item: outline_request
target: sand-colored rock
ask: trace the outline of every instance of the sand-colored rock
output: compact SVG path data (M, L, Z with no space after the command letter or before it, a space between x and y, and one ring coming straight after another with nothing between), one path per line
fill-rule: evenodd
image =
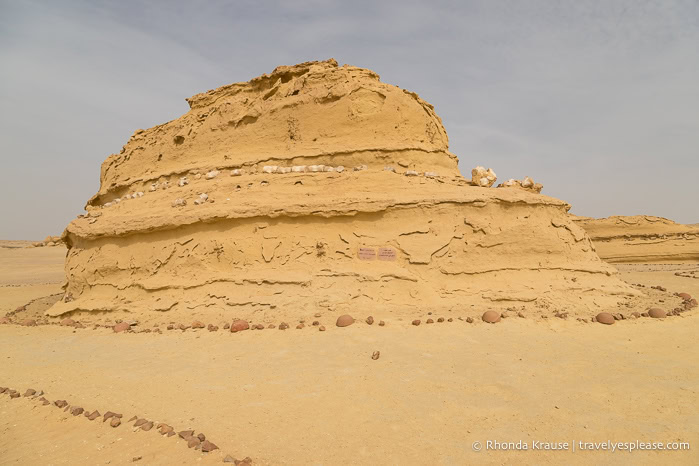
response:
M537 183L532 179L527 176L522 180L510 179L502 183L497 186L499 188L517 188L527 190L532 192L539 193L542 191L543 187L542 183Z
M615 216L599 219L571 216L575 224L583 228L591 238L597 252L602 259L608 262L617 263L690 263L699 261L699 225L683 225L664 218L644 215L636 216Z
M618 279L614 268L600 260L584 230L569 219L567 203L526 190L477 188L459 174L456 156L449 152L447 135L433 107L413 93L382 82L374 72L329 61L279 67L270 74L188 98L191 110L176 120L135 133L119 154L111 155L102 166L99 191L88 203L87 210L102 212L98 218L76 218L62 236L69 248L66 265L67 292L73 299L57 303L47 313L52 316L108 311L114 319L141 316L169 322L174 316L188 322L193 308L203 322L231 314L241 319L266 318L273 321L280 310L312 314L319 308L332 308L338 315L358 309L385 315L423 311L444 312L455 307L531 305L538 309L574 306L582 314L639 293ZM134 192L146 192L143 196L124 198ZM425 175L404 176L407 170Z

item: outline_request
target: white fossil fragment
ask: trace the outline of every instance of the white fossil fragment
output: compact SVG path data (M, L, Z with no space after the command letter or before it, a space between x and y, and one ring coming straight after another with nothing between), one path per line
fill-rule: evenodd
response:
M271 174L276 173L278 166L263 166L263 169L262 169L264 173Z
M108 202L104 204L104 207L110 207L114 204L112 202Z
M331 166L324 166L324 172L334 172L335 170L335 168Z
M132 196L131 194L127 194L124 196L124 200L129 200L133 197Z
M218 170L210 170L206 175L206 179L212 179L219 175L220 171Z
M135 192L133 195L134 199L136 197L141 198L139 197L143 197L144 193L145 192L138 191L140 192Z
M491 187L495 182L497 178L495 172L490 168L486 169L482 166L478 166L472 170L472 184L483 187Z
M189 184L187 177L181 177L179 180L178 184L181 188L182 187L186 185Z
M340 173L344 171L345 170L344 166L337 166L335 169L336 172Z
M184 199L179 198L172 202L172 207L178 207L185 206L187 202L185 199Z
M292 166L292 172L297 173L302 173L306 172L306 168L308 168L304 165L300 165L302 166Z
M384 169L384 171L388 171L395 172L395 168L391 166L385 166Z
M292 167L279 167L278 169L278 173L280 173L284 174L289 173L292 171Z
M241 169L235 169L231 170L231 176L241 176L243 172Z
M119 203L121 202L121 198L115 198L113 202L118 204Z
M352 169L355 171L359 171L366 170L368 168L367 165L362 164L362 165L357 166Z
M199 173L198 172L195 176L196 181L197 180L201 179L202 175Z
M405 176L418 176L418 172L413 170L408 170L405 172Z
M431 172L431 171L429 172L425 172L424 175L425 177L434 178L438 176L439 175L435 172Z
M323 165L312 165L308 167L308 171L313 172L323 172L325 168L325 166Z

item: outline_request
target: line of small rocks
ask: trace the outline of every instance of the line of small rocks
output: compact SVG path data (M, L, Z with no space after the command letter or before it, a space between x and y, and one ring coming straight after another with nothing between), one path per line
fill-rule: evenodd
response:
M343 166L321 165L308 165L286 166L267 165L262 167L261 173L267 174L308 173L325 173L329 172L342 173L347 169ZM147 193L143 191L135 191L95 207L100 208L108 208L127 200L136 199L143 197ZM190 172L194 179L198 180L202 178L208 180L212 180L222 173L220 170L215 169L209 171L203 175L197 171ZM409 176L423 176L429 178L436 178L440 176L436 172L428 171L423 173L413 170L406 170L402 175ZM147 191L154 192L160 189L164 190L171 187L170 181L166 180L161 182L157 181L150 184ZM183 187L189 184L190 181L188 176L181 176L176 183L178 187ZM77 216L80 218L84 217L91 218L99 217L101 213L92 209L86 214ZM230 169L230 176L241 176L246 173L244 169ZM177 207L186 205L186 200L182 199L176 199L173 203L173 207ZM201 204L207 201L208 195L201 193L200 196L207 196L196 199L194 204ZM363 171L368 169L367 165L360 165L353 168L352 171ZM395 168L391 166L386 166L383 170L397 173Z
M25 397L40 402L42 406L54 406L76 417L82 415L89 420L93 421L101 417L104 424L108 421L112 428L118 428L122 424L123 414L107 411L102 415L98 410L90 411L78 406L72 406L65 400L57 400L52 403L44 395L43 390L27 389L22 395L15 389L0 386L0 394L8 395L10 399ZM195 434L195 430L183 430L176 433L175 428L165 423L160 423L136 416L134 416L126 422L133 423L133 427L145 432L154 428L163 436L171 437L176 435L181 439L187 442L188 447L207 453L219 449L217 445L207 439L204 433ZM230 454L224 458L223 463L233 463L244 466L252 465L252 459L248 456L242 460L235 459Z

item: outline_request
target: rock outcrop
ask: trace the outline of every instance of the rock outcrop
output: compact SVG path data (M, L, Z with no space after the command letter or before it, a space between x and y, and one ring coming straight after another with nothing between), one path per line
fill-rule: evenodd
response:
M539 193L542 191L543 187L542 183L537 183L529 177L527 176L522 180L510 179L502 183L497 186L499 188L515 188L524 189L532 192Z
M68 249L66 298L48 311L50 315L108 310L115 317L130 316L166 320L177 314L244 319L291 309L303 316L325 308L342 315L365 307L375 313L400 315L431 310L457 310L485 305L493 307L524 304L542 309L563 308L594 309L636 292L615 277L616 269L599 259L586 232L570 219L566 202L524 190L475 187L458 172L456 156L449 152L447 134L433 108L413 93L381 82L374 72L329 61L279 67L270 74L188 98L191 110L176 120L135 133L119 154L109 156L102 166L100 191L87 203L87 214L74 220L63 233Z
M600 219L571 216L574 222L586 231L594 243L600 257L607 262L616 263L649 263L694 262L699 261L699 226L679 224L665 218L650 216L640 215L638 216L614 216Z

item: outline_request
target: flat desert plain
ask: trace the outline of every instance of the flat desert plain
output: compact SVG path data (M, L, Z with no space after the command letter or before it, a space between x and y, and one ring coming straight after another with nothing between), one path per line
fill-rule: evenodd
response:
M699 347L699 313L692 311L662 319L627 319L608 325L563 318L507 318L495 325L453 318L417 326L399 319L368 325L360 315L354 325L339 329L333 320L297 328L232 333L199 329L119 333L105 327L0 325L0 385L24 395L29 388L38 392L33 396L0 396L0 464L217 464L250 458L253 464L699 464ZM25 305L13 318L38 316L61 296L65 247L27 248L16 242L3 242L0 252L0 308L3 315ZM616 264L624 280L629 284L666 287L668 299L677 291L699 296L698 264ZM603 451L602 442L689 443L690 450ZM207 453L189 446L179 435L161 435L158 428L162 422L177 432L194 430L219 448ZM488 449L487 441L524 445L529 449ZM123 415L119 427L112 427L102 416L109 411ZM96 420L71 413L76 406L101 415ZM54 405L56 400L67 400L68 412ZM599 444L582 450L580 442ZM666 299L655 295L661 307Z

